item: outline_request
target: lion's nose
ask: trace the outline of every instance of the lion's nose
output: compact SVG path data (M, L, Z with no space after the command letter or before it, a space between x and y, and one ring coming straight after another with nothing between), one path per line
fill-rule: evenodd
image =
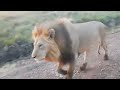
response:
M36 56L32 56L32 58L36 58Z

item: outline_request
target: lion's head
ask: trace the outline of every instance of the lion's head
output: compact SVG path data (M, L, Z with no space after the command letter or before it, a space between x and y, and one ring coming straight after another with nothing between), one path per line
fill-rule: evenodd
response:
M57 45L54 40L55 36L55 30L51 28L48 28L44 25L38 25L40 26L35 26L33 31L32 32L32 36L34 43L33 42L34 48L32 53L32 57L37 61L44 60L52 61L56 61L59 57L60 53L58 48Z
M41 60L55 61L59 60L60 52L60 51L56 42L55 41L56 32L55 31L52 27L58 24L65 23L71 23L69 19L65 18L60 18L62 19L58 19L52 22L49 22L38 25L35 26L33 31L32 32L32 36L34 43L34 48L32 53L32 57L36 60L38 61Z

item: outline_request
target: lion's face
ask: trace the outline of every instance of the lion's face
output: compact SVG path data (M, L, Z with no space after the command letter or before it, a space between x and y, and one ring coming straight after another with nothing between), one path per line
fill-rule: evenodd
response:
M46 56L48 51L49 51L49 45L45 40L45 39L41 37L42 38L37 39L39 40L34 41L34 48L32 53L32 57L36 60L41 60L45 59Z
M59 56L59 51L55 43L54 39L55 33L53 29L49 29L49 30L42 28L37 29L39 28L35 28L32 33L32 35L34 42L34 48L32 53L32 57L37 61L43 60L47 58L52 59L50 58L55 58Z

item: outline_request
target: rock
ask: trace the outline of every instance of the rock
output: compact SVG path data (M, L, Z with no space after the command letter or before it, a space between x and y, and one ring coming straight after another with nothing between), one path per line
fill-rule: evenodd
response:
M5 51L8 51L8 46L6 46L2 49Z
M116 21L113 19L111 19L108 24L109 24L110 27L112 27L116 25Z
M0 63L4 63L14 60L20 60L17 58L25 57L29 56L31 54L33 46L32 45L32 44L25 41L18 41L13 45L9 46L5 46L1 51L0 49Z

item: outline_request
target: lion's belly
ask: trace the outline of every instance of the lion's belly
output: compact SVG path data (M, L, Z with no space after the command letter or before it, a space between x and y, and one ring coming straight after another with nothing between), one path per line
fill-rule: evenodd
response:
M90 52L91 49L97 49L99 44L100 44L100 38L97 33L96 35L92 34L91 34L91 36L87 35L89 36L86 35L86 37L84 36L79 39L79 52L81 52L81 53L85 51Z
M91 48L95 48L99 46L98 45L100 42L100 38L98 33L97 32L95 33L96 32L92 33L93 32L87 33L79 33L75 32L77 33L74 32L71 36L72 40L73 52L76 53L81 52L81 53L85 51L89 52L91 49Z

